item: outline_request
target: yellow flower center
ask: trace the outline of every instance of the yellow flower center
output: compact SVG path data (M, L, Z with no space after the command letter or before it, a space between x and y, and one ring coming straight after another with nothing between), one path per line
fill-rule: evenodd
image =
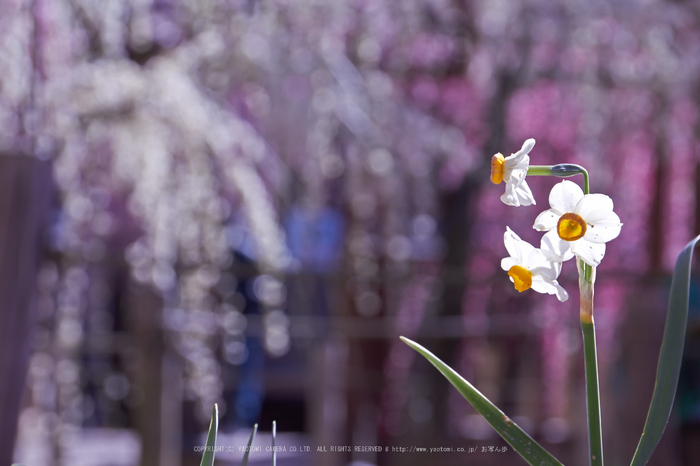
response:
M514 265L509 269L508 274L513 280L516 291L522 292L528 289L532 286L532 273L524 267L518 265Z
M557 231L560 238L567 241L575 241L581 238L585 235L588 226L581 216L574 213L567 213L561 216L557 224Z
M497 184L502 183L504 174L505 159L502 154L498 153L493 156L491 162L491 174L490 179L492 183Z

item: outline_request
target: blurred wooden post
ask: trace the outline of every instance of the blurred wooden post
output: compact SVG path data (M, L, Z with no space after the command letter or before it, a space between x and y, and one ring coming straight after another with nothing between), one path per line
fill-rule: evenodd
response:
M0 155L0 433L0 464L11 464L17 430L17 424L22 394L24 390L31 348L30 344L31 328L33 322L36 272L41 255L42 232L45 226L53 190L51 163L31 157Z
M348 379L349 344L339 335L330 335L314 348L312 355L312 373L308 389L311 438L318 442L312 448L313 465L320 466L341 466L343 457L341 454L328 454L328 446L341 445L348 445L346 428L348 421ZM318 448L326 450L319 453Z
M128 312L129 324L134 340L137 362L135 370L135 385L140 388L141 401L135 413L135 421L142 443L140 465L178 466L181 461L181 450L182 434L181 423L182 415L181 376L179 360L176 355L168 353L162 324L163 306L163 299L147 286L131 283L129 287Z

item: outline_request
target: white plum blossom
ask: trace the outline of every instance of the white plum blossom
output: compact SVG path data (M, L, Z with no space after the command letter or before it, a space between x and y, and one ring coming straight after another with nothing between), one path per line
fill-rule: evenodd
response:
M565 180L554 186L550 193L549 200L551 208L543 212L536 218L533 228L539 231L547 231L542 241L547 244L549 250L560 255L562 261L567 260L575 256L591 266L599 265L605 254L606 247L605 243L617 237L620 233L622 224L617 214L613 213L613 202L611 198L602 194L584 194L581 188L573 182Z
M505 204L513 206L526 206L536 204L534 197L525 179L529 165L529 153L535 145L535 140L531 138L525 141L521 149L517 152L506 158L500 153L493 155L491 162L491 181L495 184L499 184L504 181L506 185L505 192L500 198Z
M508 227L504 235L504 244L510 256L501 260L501 266L508 274L516 289L521 292L531 288L539 293L554 294L562 303L568 299L568 292L558 284L557 279L561 270L562 263L557 261L551 261L543 251L524 241Z

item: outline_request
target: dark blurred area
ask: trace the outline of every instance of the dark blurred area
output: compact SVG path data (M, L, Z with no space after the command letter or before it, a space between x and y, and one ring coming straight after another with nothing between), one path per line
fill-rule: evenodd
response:
M491 155L515 153L527 138L536 138L531 164L577 163L589 169L592 191L610 195L624 226L597 270L596 311L606 458L611 465L629 462L639 439L652 393L671 272L677 253L700 229L700 4L688 1L622 0L611 1L305 0L6 0L0 3L0 436L0 462L33 465L198 465L213 403L221 412L218 465L239 464L251 428L258 423L263 451L251 456L251 465L270 464L271 425L276 420L280 466L504 465L524 463L438 372L397 338L401 335L417 340L451 365L566 465L587 464L584 379L575 266L565 266L559 281L572 296L566 303L530 291L518 294L500 267L506 225L532 244L540 240L532 226L557 178L528 178L538 205L513 209L500 203L503 187L488 182ZM651 465L698 465L700 438L700 296L694 288L684 364L674 414Z

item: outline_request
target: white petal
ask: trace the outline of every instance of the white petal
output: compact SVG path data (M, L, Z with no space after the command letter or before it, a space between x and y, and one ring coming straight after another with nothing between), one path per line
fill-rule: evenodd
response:
M527 172L527 167L523 168L517 167L510 170L508 169L504 170L504 179L506 182L510 182L517 186L524 182Z
M506 183L505 193L501 196L501 200L507 205L518 207L522 205L525 206L536 204L534 198L527 183L523 181L520 186L514 184L509 182Z
M533 228L538 231L546 231L555 229L560 218L563 213L558 211L554 209L549 209L539 214L534 223Z
M615 212L607 210L596 210L587 214L586 218L582 216L588 224L598 224L617 225L621 225L619 217Z
M557 295L557 297L560 302L564 302L568 300L569 296L568 292L561 286L557 283L555 285L557 289L556 297Z
M500 198L504 204L511 206L518 207L520 206L519 200L515 194L513 185L509 183L506 183L505 192Z
M518 207L521 206L527 206L536 204L535 200L529 187L524 180L520 186L515 186L510 183L506 183L506 192L501 196L501 200L507 205Z
M540 248L545 256L552 261L558 260L560 262L566 261L572 258L573 254L570 249L570 242L561 239L556 231L557 230L551 230L542 237L540 245Z
M550 193L549 200L550 206L554 209L562 213L573 212L577 205L584 195L582 189L576 184L568 180L564 180L553 187Z
M588 241L584 238L573 242L571 242L571 251L579 258L589 265L594 266L599 265L603 258L606 250L605 243L595 243Z
M599 210L613 212L613 201L609 196L602 194L589 194L584 196L579 201L573 212L578 214L588 222L588 216L593 212Z
M533 277L532 288L534 290L541 293L554 294L562 302L567 301L569 296L564 288L560 286L556 280L549 280L541 276L537 276Z
M554 262L548 261L540 266L532 268L529 268L530 272L533 273L533 276L538 275L546 278L552 280L556 280L561 272L562 264L561 262Z
M587 230L584 239L595 243L604 243L615 239L620 233L622 225L618 216L614 212L598 210L593 212L585 219L587 223Z
M519 207L520 206L519 202L516 197L511 194L509 197L508 193L504 193L500 198L503 203L507 205L515 207Z
M542 253L540 250L533 247L524 257L524 259L521 265L531 271L535 270L539 268L546 269L550 268L550 263Z
M514 265L519 265L518 261L516 260L512 257L508 257L501 260L501 266L504 271L509 271L511 267L516 266Z
M533 249L526 257L522 265L535 275L542 275L550 279L555 280L558 276L561 270L562 265L559 256L551 255L554 260L550 260L542 249Z
M521 155L516 157L516 153L504 159L505 169L506 167L506 172L516 170L527 172L528 167L529 169L530 157L527 155Z
M554 284L556 288L556 295L558 299L560 302L564 302L568 300L569 296L568 292L561 286L556 281Z
M531 151L534 146L536 142L534 138L530 138L525 141L524 142L520 152L523 152L527 154Z
M534 146L535 144L535 140L531 138L526 140L523 145L521 149L517 152L506 158L506 164L511 163L514 165L519 163L526 156L527 156ZM529 162L529 156L528 158L528 164Z
M546 279L545 277L539 276L533 276L531 288L539 293L543 293L552 294L555 292L554 287L550 280Z
M504 234L504 242L506 249L511 257L517 261L517 264L522 264L524 258L528 251L523 247L524 244L529 246L535 249L531 245L521 240L521 238L508 227L507 228Z
M515 193L521 206L535 205L536 203L533 195L526 181L524 179L519 186L515 187Z

